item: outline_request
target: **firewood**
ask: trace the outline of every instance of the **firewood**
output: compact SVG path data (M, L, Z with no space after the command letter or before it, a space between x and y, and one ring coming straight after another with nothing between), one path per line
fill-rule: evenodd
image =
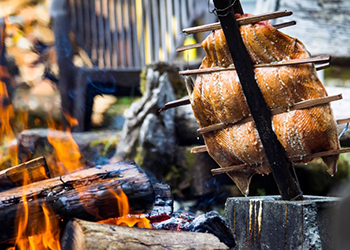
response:
M52 216L67 220L75 217L87 220L100 220L120 216L118 209L118 202L114 193L120 193L121 188L128 198L130 209L129 214L148 213L153 209L155 196L154 191L149 179L144 172L140 170L136 164L132 162L119 162L100 167L90 168L60 177L53 178L36 182L23 187L18 187L1 193L0 204L0 220L3 224L0 228L0 242L4 242L13 239L16 235L15 228L16 214L23 214L22 194L26 196L29 209L29 219L28 224L32 226L27 233L31 235L41 232L38 220L44 216L41 207L44 203L52 208L55 214Z
M184 232L138 228L132 228L98 223L74 219L68 223L63 233L61 244L63 250L105 249L187 249L229 249L224 243L220 242L218 238L212 234L206 233L188 232Z
M51 178L49 170L44 157L40 157L7 169L0 171L0 190L4 190L24 185L38 181L46 179ZM27 183L25 183L25 178L26 180Z

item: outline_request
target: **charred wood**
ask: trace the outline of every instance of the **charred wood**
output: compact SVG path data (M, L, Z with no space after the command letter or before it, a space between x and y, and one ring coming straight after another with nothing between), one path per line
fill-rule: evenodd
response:
M162 183L155 183L154 182L153 187L155 194L155 201L154 206L152 210L148 216L148 218L151 222L151 223L164 220L165 219L170 218L173 212L173 205L174 201L170 186L168 184Z
M228 249L228 247L215 236L207 233L183 232L137 228L133 228L97 223L74 219L68 223L63 233L61 244L63 250L105 249L109 248L118 249L207 249Z
M15 187L24 185L38 181L50 178L50 172L47 165L44 157L40 157L10 168L0 171L0 191L10 189Z
M118 201L115 194L120 194L122 189L128 198L130 209L129 214L146 213L151 213L155 199L153 187L145 173L139 169L135 163L131 162L119 162L112 164L83 170L63 176L36 182L23 187L18 187L1 193L0 204L0 220L3 224L0 228L0 242L4 242L12 239L16 236L15 230L16 214L23 215L24 211L22 195L26 195L29 214L29 219L28 224L32 225L29 230L28 235L32 235L41 232L39 222L43 216L42 207L43 204L51 207L55 214L54 216L67 221L72 218L79 218L87 220L100 220L120 216L118 209Z
M225 243L231 250L235 245L235 241L232 234L227 221L224 217L220 216L217 212L212 211L195 217L187 213L173 215L170 219L154 224L154 227L158 229L162 229L174 231L174 230L179 231L200 232L204 232L212 234L219 238L221 242Z

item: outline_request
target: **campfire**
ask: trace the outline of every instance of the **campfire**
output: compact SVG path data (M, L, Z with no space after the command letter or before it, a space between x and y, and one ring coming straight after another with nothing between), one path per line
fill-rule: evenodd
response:
M47 120L47 139L53 148L51 156L43 156L18 164L16 151L21 142L15 139L17 131L13 131L11 126L7 125L7 131L2 133L3 142L11 143L12 161L13 167L2 170L0 174L2 194L0 209L0 215L3 225L0 229L0 242L9 249L89 249L86 242L90 240L99 241L98 235L109 230L126 236L119 236L118 241L128 245L127 238L133 236L140 242L134 244L144 244L149 241L149 235L155 237L152 242L146 244L176 244L184 246L190 242L202 248L215 247L219 249L226 249L226 245L222 243L213 235L203 235L188 232L184 233L178 231L214 231L213 228L206 228L205 223L200 227L191 225L195 218L188 215L178 215L177 219L171 219L173 210L173 199L169 185L162 183L152 183L145 173L133 162L124 161L98 166L85 160L71 134L71 128L77 124L75 119L66 114L65 117L70 124L64 131L60 124L51 119ZM217 214L212 215L200 220L210 222L217 227L215 232L231 244L235 244L224 219ZM147 228L170 229L179 232L175 234L162 230L158 230L150 232L138 231L135 227ZM6 108L12 112L7 118L14 117L11 103ZM3 118L3 125L10 124L10 119ZM205 243L209 236L211 240L209 246ZM122 229L129 226L130 230ZM3 93L7 93L5 88Z
M154 67L146 68L146 77L143 96L129 108L123 132L114 157L101 162L86 160L72 134L73 128L90 126L79 124L78 119L67 108L68 102L61 106L62 120L57 121L49 111L39 123L44 123L48 145L45 154L36 155L34 135L21 133L28 127L28 112L16 112L11 102L10 88L15 87L12 77L5 65L0 65L0 166L0 202L0 247L8 250L41 249L57 250L101 248L130 249L167 248L228 249L243 241L237 232L241 230L253 235L260 245L261 234L266 233L262 219L267 214L261 202L248 201L249 207L236 212L236 205L228 203L230 227L227 219L213 211L207 213L200 211L198 216L185 212L174 211L174 197L170 186L157 179L160 175L171 175L160 170L162 163L170 165L167 160L174 162L180 159L176 146L176 112L172 108L190 105L194 115L196 135L202 135L202 142L191 143L191 153L207 152L218 168L211 169L211 175L227 174L234 182L237 189L248 200L249 185L254 174L273 174L282 199L295 202L284 207L283 221L287 234L288 206L299 206L298 201L303 199L303 194L294 170L294 163L306 163L315 158L322 157L331 175L335 175L338 156L350 149L341 149L335 124L348 123L350 119L334 120L329 103L343 98L341 94L329 96L315 72L329 66L330 56L310 56L300 41L284 34L277 30L296 24L292 22L271 25L268 20L288 16L293 12L279 11L254 16L243 13L239 1L235 1L226 8L215 8L213 12L219 17L220 22L182 30L188 34L213 31L201 44L187 45L177 48L177 52L203 47L207 53L199 69L189 69L176 72L177 77L184 76L188 95L178 100L170 80L170 66L161 63ZM259 29L271 32L277 38L271 43L268 33L258 39ZM302 96L309 91L303 82L307 82L315 92L315 96ZM188 179L178 183L189 189ZM140 168L133 160L142 157ZM243 211L249 213L249 219L242 219ZM269 45L264 46L260 39L268 39ZM307 122L298 116L290 120L299 111ZM244 230L235 227L248 223ZM195 83L189 75L198 75ZM145 151L137 152L141 144ZM315 128L310 128L304 124L313 124ZM274 50L280 42L283 46ZM154 156L160 164L154 164ZM236 50L233 45L241 47ZM243 33L247 36L242 40Z

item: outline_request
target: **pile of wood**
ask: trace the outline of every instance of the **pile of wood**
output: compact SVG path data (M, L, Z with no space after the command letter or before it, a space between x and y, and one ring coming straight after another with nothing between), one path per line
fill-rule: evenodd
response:
M0 172L0 187L2 191L0 201L0 219L2 223L0 230L0 243L14 244L17 233L16 224L19 216L24 216L23 202L25 198L28 206L29 216L28 214L29 235L41 234L45 229L40 224L39 219L44 217L42 205L49 206L55 214L50 214L50 220L59 218L62 231L62 249L90 249L90 242L99 242L100 249L105 249L106 244L129 249L141 247L140 249L149 248L153 249L160 245L167 245L169 249L178 248L185 249L190 246L195 246L199 249L227 249L226 245L220 242L216 236L208 233L171 232L163 230L144 229L102 224L97 221L120 217L122 213L120 204L115 196L124 192L128 199L130 215L142 214L152 220L157 221L171 217L173 201L169 186L161 183L152 184L146 174L133 162L121 162L89 168L65 175L52 178L50 170L46 165L45 158L41 157ZM26 185L25 175L29 177L30 183ZM127 239L131 237L136 240L131 242Z

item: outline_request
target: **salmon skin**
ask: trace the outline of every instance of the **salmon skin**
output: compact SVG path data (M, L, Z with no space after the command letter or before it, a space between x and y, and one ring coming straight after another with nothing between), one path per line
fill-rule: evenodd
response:
M235 125L219 130L203 134L209 155L223 168L243 164L248 164L240 171L233 171L228 173L242 193L248 195L250 179L255 173L264 174L269 174L271 170L267 160L254 122L248 122L243 124ZM303 156L322 151L335 150L340 148L334 119L329 103L309 108L292 111L273 116L273 127L278 139L286 150L289 156L299 156L299 162L303 162ZM190 95L190 100L197 122L201 128L220 123L235 123L246 117L251 115L236 72L232 70L198 75ZM298 102L327 96L327 92L317 76L315 66L310 63L300 65L262 68L254 69L255 77L268 106L272 109L279 107L289 107ZM288 60L311 57L309 53L300 41L277 30L267 21L261 21L255 24L244 25L240 27L240 32L253 64L266 63L274 63ZM218 30L212 32L201 44L207 53L199 68L232 67L233 63L223 31ZM338 154L322 158L330 175L334 175L337 167ZM248 15L235 14L237 19Z

